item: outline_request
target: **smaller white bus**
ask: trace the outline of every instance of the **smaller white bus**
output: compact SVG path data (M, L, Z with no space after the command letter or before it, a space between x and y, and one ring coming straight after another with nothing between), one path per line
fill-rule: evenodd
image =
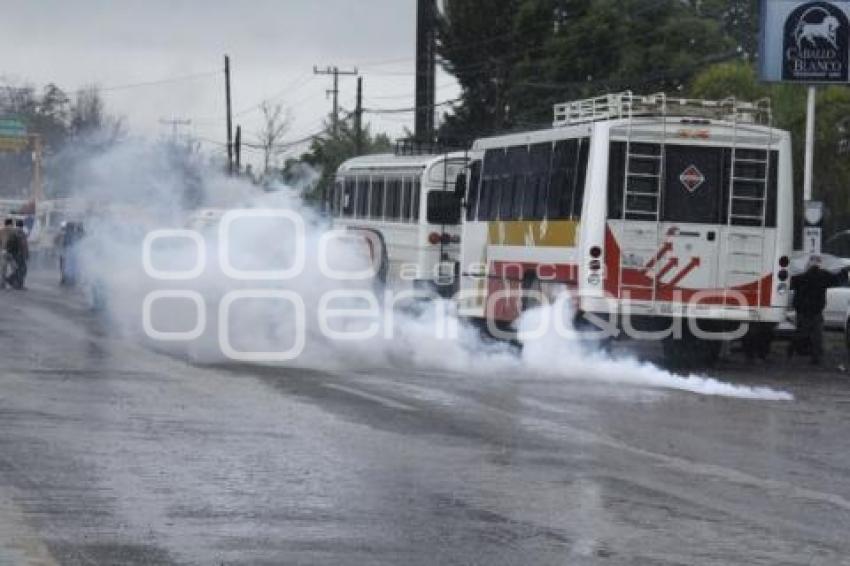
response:
M460 252L459 198L455 193L455 182L466 166L467 156L462 152L437 155L407 155L385 154L357 157L344 162L338 169L331 201L331 210L334 228L362 234L368 242L380 279L390 287L432 289L448 297L454 292Z

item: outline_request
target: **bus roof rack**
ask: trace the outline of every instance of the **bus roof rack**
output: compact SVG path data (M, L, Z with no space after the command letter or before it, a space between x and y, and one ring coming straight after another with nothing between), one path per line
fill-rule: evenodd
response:
M412 138L405 138L396 140L394 151L395 155L400 156L438 155L456 151L463 151L463 148L450 146L439 142L431 141L425 141Z
M558 104L554 106L554 127L559 127L599 121L619 119L630 119L634 117L689 117L768 125L772 124L771 100L766 98L753 102L739 101L733 97L721 100L670 98L663 93L658 93L647 95L636 95L629 91Z

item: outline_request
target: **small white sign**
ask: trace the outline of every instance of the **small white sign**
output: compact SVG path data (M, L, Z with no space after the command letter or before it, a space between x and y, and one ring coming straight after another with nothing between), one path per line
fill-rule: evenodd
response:
M808 254L814 254L819 255L821 252L821 248L822 232L820 227L805 227L803 237L803 251Z
M812 226L816 226L820 224L823 218L823 202L819 201L806 201L804 204L804 217L808 225Z

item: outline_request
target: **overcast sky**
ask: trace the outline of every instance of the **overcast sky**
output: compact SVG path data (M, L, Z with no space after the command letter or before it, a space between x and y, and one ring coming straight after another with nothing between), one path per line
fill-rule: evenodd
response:
M331 86L331 77L313 75L313 65L359 68L364 79L364 106L375 108L404 108L413 106L416 0L245 0L241 2L214 0L4 0L0 28L0 75L3 83L29 83L39 87L50 81L69 91L94 83L101 86L109 110L125 117L133 133L156 136L171 131L159 119L192 119L191 132L201 138L222 143L225 135L223 70L223 54L231 55L234 115L249 139L259 128L258 104L266 97L291 109L295 120L287 139L296 139L318 131L331 106L324 92ZM412 114L367 117L374 129L399 136L404 126L412 127ZM347 76L340 81L340 103L343 108L354 108L357 80ZM437 101L456 96L456 89L450 77L439 76ZM194 78L128 88L116 87L203 74Z

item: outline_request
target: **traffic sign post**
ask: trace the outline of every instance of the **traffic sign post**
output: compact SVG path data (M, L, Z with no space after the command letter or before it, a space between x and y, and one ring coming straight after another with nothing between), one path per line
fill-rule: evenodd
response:
M803 251L808 254L813 254L818 255L821 253L822 239L822 230L821 226L824 214L824 206L822 202L808 200L804 204Z
M811 255L821 255L822 231L821 227L813 227L807 226L804 227L803 242L803 253Z

